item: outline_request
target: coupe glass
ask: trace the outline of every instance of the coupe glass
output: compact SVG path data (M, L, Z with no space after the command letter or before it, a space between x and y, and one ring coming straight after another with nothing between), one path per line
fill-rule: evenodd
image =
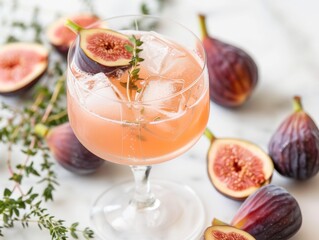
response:
M82 144L93 153L110 162L130 166L135 181L122 183L114 186L103 193L95 202L91 212L91 218L96 232L102 239L175 240L194 240L202 234L205 221L205 215L203 205L193 190L186 185L164 180L155 180L150 184L149 177L151 165L170 160L184 153L196 143L205 130L209 114L208 78L205 53L200 40L190 31L174 21L150 16L123 16L107 19L89 28L106 28L139 38L143 41L140 57L145 58L139 67L141 80L137 83L139 90L128 98L129 91L125 89L129 68L114 68L111 73L100 72L93 74L87 74L84 65L88 64L94 67L91 62L81 62L80 53L79 36L70 49L68 59L67 93L69 119L75 134Z

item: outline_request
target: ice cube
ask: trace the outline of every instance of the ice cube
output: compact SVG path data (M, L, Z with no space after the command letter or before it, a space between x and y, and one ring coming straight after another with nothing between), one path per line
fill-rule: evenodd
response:
M108 87L102 88L93 93L89 94L86 98L85 101L85 105L86 109L95 114L101 117L114 120L120 120L121 106L121 104L115 101L112 99L116 100L116 95L112 88L110 86Z
M148 78L147 77L145 86L142 91L140 96L139 97L143 102L148 101L159 100L170 96L182 90L184 86L184 80L182 79L169 79L164 77L156 76L152 76Z
M155 32L152 32L142 35L141 39L143 42L142 46L143 50L140 54L140 57L144 58L144 61L140 64L144 67L147 68L150 73L156 75L164 75L170 70L171 66L177 58L182 58L186 57L185 52L181 51L165 39L160 35Z
M121 93L112 83L107 76L103 73L99 73L94 75L88 76L89 75L83 76L78 80L78 84L82 86L81 87L85 95L83 96L84 100L84 104L87 110L100 116L106 118L114 120L121 120L122 116L121 114L122 110L122 104L119 102L124 99Z
M121 99L119 100L123 100L124 98L122 94L112 83L107 76L103 73L99 73L92 75L88 74L82 75L82 76L78 78L78 84L87 92L96 94L100 94L105 97L111 99L116 100Z
M151 124L147 124L144 128L147 132L160 139L170 141L175 141L180 135L184 133L187 128L190 124L193 118L193 111L189 110L191 111L181 111L176 117L168 119L166 119L155 121Z
M179 92L183 89L184 85L184 79L170 79L158 76L153 76L146 79L146 83L144 87L137 97L139 102L140 101L144 104L144 108L142 114L142 118L150 120L155 119L158 117L171 117L182 110L182 107L184 103L182 94L173 95Z
M184 87L184 79L170 79L162 77L150 77L147 81L147 83L139 96L140 99L143 103L144 108L139 118L153 123L145 125L145 130L157 138L173 141L183 133L190 122L192 118L192 112L187 112L186 105L186 99L183 93L178 94Z

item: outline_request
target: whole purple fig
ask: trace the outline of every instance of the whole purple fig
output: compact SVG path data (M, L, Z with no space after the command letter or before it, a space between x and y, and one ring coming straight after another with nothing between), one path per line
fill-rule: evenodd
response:
M253 59L244 51L234 46L225 43L209 36L206 26L205 20L205 16L201 15L199 16L203 39L203 43L207 56L207 64L209 75L210 97L213 102L225 107L237 107L242 105L249 98L257 83L258 79L258 69Z
M302 215L300 207L295 198L283 188L272 184L263 187L256 191L255 193L248 197L239 209L233 219L231 225L247 232L256 238L256 240L287 240L297 233L302 224Z
M305 112L303 110L300 97L296 96L294 99L294 106L295 112L286 119L279 127L272 137L269 144L269 154L274 162L275 168L281 175L300 180L305 180L310 178L317 174L319 170L319 131L315 123L309 115Z
M87 174L92 173L98 169L105 161L93 154L84 147L79 141L76 137L69 123L66 123L55 127L51 129L41 124L36 124L35 132L40 136L45 137L48 146L53 156L61 166L70 171L77 174Z

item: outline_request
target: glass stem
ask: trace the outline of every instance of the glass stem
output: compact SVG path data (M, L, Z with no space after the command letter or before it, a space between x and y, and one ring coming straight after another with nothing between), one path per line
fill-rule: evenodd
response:
M135 192L133 197L130 203L130 205L138 209L143 209L147 208L154 207L156 200L151 190L149 178L150 171L152 167L150 166L131 166L131 169L133 173L135 181Z

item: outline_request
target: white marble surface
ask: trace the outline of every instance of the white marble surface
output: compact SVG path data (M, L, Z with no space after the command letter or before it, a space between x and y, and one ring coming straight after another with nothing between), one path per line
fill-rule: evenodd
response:
M319 124L319 112L318 108L319 96L319 33L318 29L319 17L319 2L315 0L302 1L298 0L226 0L220 1L194 0L171 0L163 15L174 19L187 26L196 33L199 33L196 15L198 11L208 14L209 31L216 37L242 47L252 55L258 64L260 72L260 80L257 88L249 102L240 109L232 110L227 110L212 104L210 118L208 125L217 136L244 138L256 143L266 150L270 137L280 123L291 111L291 99L293 95L298 94L302 96L304 105L315 121ZM131 178L129 168L107 164L99 171L93 175L85 177L76 176L57 166L56 168L61 185L55 194L55 201L47 206L51 212L68 222L80 221L83 227L89 224L89 207L101 192L114 184ZM181 182L190 186L196 191L204 202L207 213L207 225L214 216L225 221L230 221L241 203L226 198L218 193L211 184L206 173L206 155L209 145L206 139L202 138L190 151L176 159L166 163L155 166L152 171L151 178L167 179ZM284 187L293 194L300 204L303 216L303 224L301 230L291 239L298 240L310 240L319 239L319 230L317 224L319 213L319 175L308 181L300 183L281 177L275 172L273 179L273 183ZM48 12L43 17L44 21L50 21L49 14L60 8L61 14L74 12L84 7L73 1L38 1L34 0L26 2L23 14L27 14L27 10L34 4L42 5L43 12ZM137 12L136 6L137 1L101 1L97 1L99 13L106 17L116 15ZM48 233L39 231L36 226L24 230L19 227L7 231L4 239L15 240L40 240L49 239ZM6 153L5 146L0 145L0 189L7 185L7 173L4 162ZM120 9L126 5L121 2L127 2L125 9ZM6 34L2 31L1 38ZM34 184L31 180L27 184ZM16 150L15 155L20 155Z

